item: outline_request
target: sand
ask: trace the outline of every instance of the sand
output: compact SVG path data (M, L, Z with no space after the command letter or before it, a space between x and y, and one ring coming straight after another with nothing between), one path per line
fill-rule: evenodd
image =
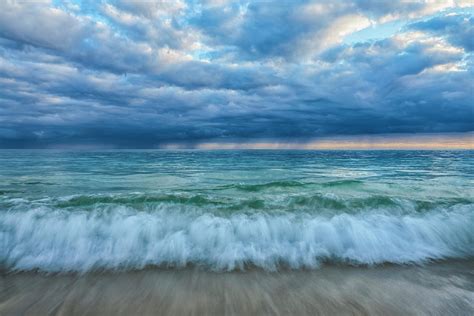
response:
M296 271L288 270L273 273L255 269L244 272L229 272L221 273L206 271L200 268L174 269L162 269L154 268L130 272L99 272L82 275L72 274L51 275L35 272L12 273L3 271L0 280L0 315L416 315L474 315L474 260L434 263L422 266L401 266L391 265L372 267L324 266L317 270L308 271L300 270Z

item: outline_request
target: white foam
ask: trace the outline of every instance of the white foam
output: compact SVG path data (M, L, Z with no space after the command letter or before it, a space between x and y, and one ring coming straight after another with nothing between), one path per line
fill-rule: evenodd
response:
M166 210L144 212L121 206L111 210L99 209L79 212L41 207L25 211L14 211L0 212L0 263L8 269L21 270L39 269L46 271L89 271L95 269L139 269L148 265L183 266L189 264L197 264L218 270L230 270L242 268L249 263L272 271L282 264L294 268L316 268L324 260L350 262L355 264L402 263L415 263L433 259L470 257L474 255L474 210L471 204L422 214L404 215L392 215L382 212L337 215L332 217L326 217L307 214L235 214L228 217Z

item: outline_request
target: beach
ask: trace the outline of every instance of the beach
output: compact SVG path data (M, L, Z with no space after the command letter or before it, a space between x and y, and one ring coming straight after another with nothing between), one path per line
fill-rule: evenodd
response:
M324 266L317 270L287 270L276 272L266 272L259 269L252 269L242 272L211 272L199 268L169 269L151 268L139 271L78 274L47 274L34 272L12 273L3 273L0 282L0 315L337 315L472 315L474 311L474 260L431 263L423 266L407 265L403 266L391 265L372 267L358 267L331 265Z

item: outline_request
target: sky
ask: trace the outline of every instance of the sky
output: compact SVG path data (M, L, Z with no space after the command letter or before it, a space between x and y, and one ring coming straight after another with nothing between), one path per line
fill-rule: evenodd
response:
M299 144L305 148L321 148L338 144L376 144L408 142L412 147L426 142L474 147L474 0L400 1L361 0L347 1L232 1L220 0L198 1L91 1L20 1L0 0L0 148L292 148Z

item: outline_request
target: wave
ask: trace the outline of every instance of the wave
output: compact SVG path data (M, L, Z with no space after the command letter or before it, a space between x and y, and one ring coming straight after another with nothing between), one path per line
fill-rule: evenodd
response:
M228 216L220 216L204 213L164 209L147 212L124 206L77 211L73 211L43 206L25 211L0 212L0 264L8 270L41 270L51 272L139 269L150 266L183 267L187 265L201 265L213 270L225 270L244 269L248 265L274 270L282 266L293 268L316 268L322 263L328 261L368 265L386 263L402 264L423 262L448 258L464 258L474 256L474 210L472 205L456 205L448 208L433 210L422 214L398 215L380 211L324 216L305 213L284 213L272 214L261 212L254 214L234 213Z
M61 208L88 207L95 207L105 205L121 205L132 206L136 208L140 207L153 206L158 207L161 205L176 205L202 207L214 207L214 210L232 211L248 209L264 209L266 206L264 200L256 198L238 199L233 200L229 198L223 198L219 199L210 197L200 194L193 195L185 194L127 194L125 195L82 195L74 196L58 201L55 206Z
M275 181L271 182L257 184L234 184L224 185L217 188L217 190L234 189L242 191L251 192L258 192L266 190L272 188L279 188L304 187L313 183L305 183L297 181Z
M349 179L347 180L330 181L328 182L322 183L320 184L324 187L332 187L330 188L337 187L349 187L361 185L365 182L358 180Z
M331 193L327 194L318 192L311 193L280 195L276 200L274 196L261 196L257 197L240 195L234 196L222 196L202 194L191 194L185 192L176 194L162 194L144 193L105 195L98 194L88 195L77 195L56 199L53 204L58 208L96 207L106 205L124 205L139 208L145 208L149 206L176 205L205 208L206 210L223 211L261 210L292 209L303 209L307 212L311 210L319 211L326 210L344 211L350 213L362 211L369 209L398 209L413 212L429 211L441 207L447 207L455 205L461 205L472 204L472 200L464 198L437 199L433 201L398 198L384 195L375 195L356 197L339 196ZM25 199L20 201L27 202Z
M370 209L397 209L405 213L412 212L424 212L429 211L443 207L448 207L456 205L471 205L473 200L459 197L433 200L423 200L409 199L384 195L373 195L362 197L342 197L332 194L326 194L316 193L311 195L297 195L288 197L288 207L294 207L309 208L321 210L340 210L351 213L355 212L364 211Z
M14 190L0 190L0 195L6 195L14 193L19 193L22 191Z
M351 187L365 184L364 182L359 180L354 180L350 179L348 180L342 180L323 182L319 183L315 182L286 181L276 181L264 183L256 184L234 184L224 185L217 188L217 190L234 189L241 191L252 192L258 192L276 188L278 189L293 188L301 188L311 186L327 188L342 187Z
M200 194L194 195L188 195L166 194L161 195L151 194L127 194L125 195L83 195L73 196L67 199L63 199L56 204L57 207L71 207L92 206L98 204L131 204L158 203L169 203L193 205L199 206L210 205L222 205L226 203L209 198Z

